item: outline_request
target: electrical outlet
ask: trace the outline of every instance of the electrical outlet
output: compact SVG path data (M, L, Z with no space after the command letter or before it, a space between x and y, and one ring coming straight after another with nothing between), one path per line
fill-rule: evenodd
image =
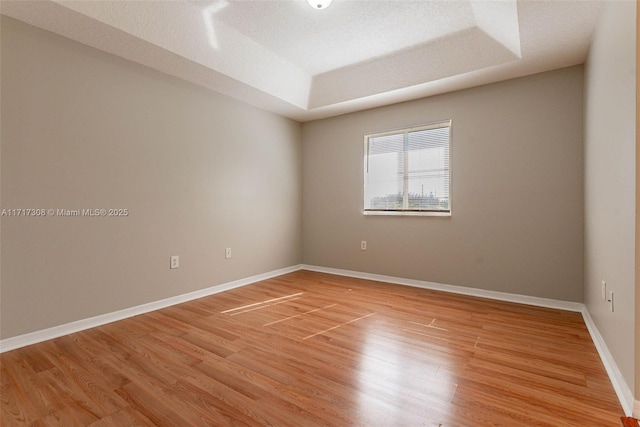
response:
M179 268L179 256L171 256L170 259L170 269L175 269Z
M367 241L361 241L361 250L366 251L367 249Z
M604 280L602 280L601 285L602 283L601 290L601 296L604 301L608 300L607 299L606 285L606 281Z
M613 291L609 291L608 300L607 300L609 303L611 313L612 312L614 312L614 293Z
M232 255L231 248L226 248L225 251L225 259L227 259L231 258Z

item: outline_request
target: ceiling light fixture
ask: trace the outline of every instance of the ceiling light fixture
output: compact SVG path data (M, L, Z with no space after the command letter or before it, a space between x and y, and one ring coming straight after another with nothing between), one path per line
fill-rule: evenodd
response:
M322 9L326 9L332 2L332 0L307 0L308 4L315 9L321 10Z

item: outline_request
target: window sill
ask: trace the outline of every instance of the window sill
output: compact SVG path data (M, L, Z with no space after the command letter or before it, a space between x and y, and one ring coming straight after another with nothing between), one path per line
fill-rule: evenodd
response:
M363 215L368 216L413 216L436 217L451 217L451 212L428 212L414 211L416 212L408 211L363 211Z

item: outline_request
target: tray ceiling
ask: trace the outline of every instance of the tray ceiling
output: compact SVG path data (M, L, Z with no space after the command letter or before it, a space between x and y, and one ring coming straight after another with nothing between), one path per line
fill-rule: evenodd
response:
M601 1L559 1L523 0L483 1L336 0L325 10L313 10L305 0L114 1L4 0L0 5L1 13L85 44L142 64L260 107L300 121L305 121L432 95L583 63L586 59L592 34L601 6Z

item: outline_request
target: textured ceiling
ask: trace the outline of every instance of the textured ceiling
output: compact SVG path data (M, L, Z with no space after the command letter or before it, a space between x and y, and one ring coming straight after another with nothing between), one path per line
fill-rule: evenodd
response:
M313 11L302 1L291 7L282 7L281 2L233 2L216 14L216 19L232 27L312 75L316 75L414 47L472 27L476 25L470 2L378 1L337 1L329 8L322 11Z
M310 120L480 85L581 63L585 61L592 34L602 1L541 0L461 1L357 0L335 0L326 10L314 10L303 0L117 1L3 0L0 4L1 13L86 44L300 121Z

